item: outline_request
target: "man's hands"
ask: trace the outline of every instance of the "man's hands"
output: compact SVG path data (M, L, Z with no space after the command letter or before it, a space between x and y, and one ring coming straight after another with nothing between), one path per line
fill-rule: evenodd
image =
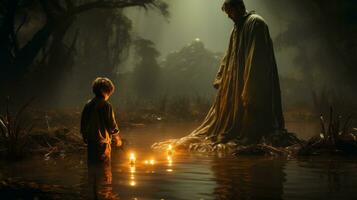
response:
M213 86L214 88L218 90L220 86L221 82L221 80L220 79L216 79L215 81L214 79Z
M122 146L123 142L122 144L122 140L119 135L120 134L113 134L113 140L116 146L118 147Z

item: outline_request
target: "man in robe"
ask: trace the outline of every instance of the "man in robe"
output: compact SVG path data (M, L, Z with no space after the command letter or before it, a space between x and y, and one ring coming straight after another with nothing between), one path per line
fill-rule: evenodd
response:
M234 141L240 144L256 144L262 142L263 138L268 137L275 133L283 131L286 132L284 128L284 120L282 110L280 89L278 73L273 46L268 27L266 23L262 17L253 12L247 12L245 5L243 0L226 0L221 8L234 23L234 27L231 34L228 48L223 59L222 59L220 68L214 83L214 87L218 90L216 98L210 110L202 124L188 136L172 142L176 146L187 147L193 143L202 143L202 141L208 141L216 144Z

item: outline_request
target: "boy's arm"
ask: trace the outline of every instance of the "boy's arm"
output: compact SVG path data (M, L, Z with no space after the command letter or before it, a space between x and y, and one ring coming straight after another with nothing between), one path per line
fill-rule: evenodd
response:
M106 108L107 112L106 114L107 118L106 120L107 124L106 127L110 135L111 134L113 138L113 139L118 147L122 145L122 141L119 134L120 131L116 122L115 115L113 110L111 104L108 103L107 110Z
M106 106L105 119L106 128L110 135L119 133L119 129L117 124L116 121L114 112L112 108L111 104L108 103Z

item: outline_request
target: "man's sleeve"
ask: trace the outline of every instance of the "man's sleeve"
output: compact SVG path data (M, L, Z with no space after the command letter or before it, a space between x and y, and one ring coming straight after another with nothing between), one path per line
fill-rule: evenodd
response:
M219 69L215 79L213 83L213 86L217 89L218 89L221 83L222 79L222 74L225 67L226 59L227 55L225 53L225 55L222 60L221 60Z
M105 118L106 128L110 135L111 134L115 134L119 133L119 130L116 121L114 112L112 107L110 103L107 103L106 106Z

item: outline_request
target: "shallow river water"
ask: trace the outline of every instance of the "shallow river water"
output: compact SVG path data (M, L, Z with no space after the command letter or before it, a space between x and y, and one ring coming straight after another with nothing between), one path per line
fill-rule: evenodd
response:
M96 194L104 199L172 199L288 199L357 199L357 158L342 158L320 157L297 159L282 159L262 157L245 157L235 158L230 156L220 155L186 154L174 154L170 160L165 152L159 153L150 151L150 146L153 142L184 135L196 125L171 125L160 124L147 127L139 127L122 134L130 143L125 152L114 149L112 153L112 165L88 169L86 162L86 155L74 155L45 160L41 157L37 157L11 164L0 163L0 179L11 177L47 184L53 184L65 186L68 190L85 199L93 199ZM129 152L135 152L136 159L135 164L130 165L128 160Z

